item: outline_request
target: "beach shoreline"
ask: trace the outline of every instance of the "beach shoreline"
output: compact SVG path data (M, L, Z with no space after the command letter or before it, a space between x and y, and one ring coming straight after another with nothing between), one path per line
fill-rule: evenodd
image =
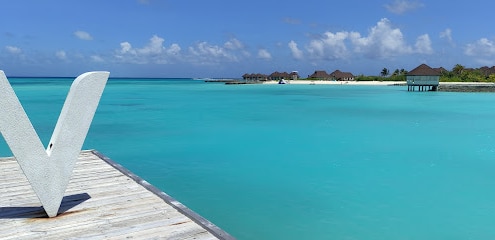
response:
M311 85L377 85L381 86L396 85L404 85L407 83L404 81L337 81L317 80L286 80L287 84ZM261 84L278 84L278 81L266 81Z
M313 80L286 80L286 84L307 85L344 85L367 86L407 86L407 81L335 81ZM489 82L440 82L439 86L437 91L446 92L495 92L495 83ZM278 84L278 81L266 81L261 84Z

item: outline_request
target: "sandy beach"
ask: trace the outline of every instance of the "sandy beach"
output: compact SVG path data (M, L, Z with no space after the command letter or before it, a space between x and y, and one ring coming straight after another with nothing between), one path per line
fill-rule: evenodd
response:
M389 85L401 85L406 84L406 81L334 81L312 80L285 80L290 84L295 84L318 85L322 84L331 85L342 85L346 84L351 85L380 85L384 86ZM489 82L440 82L439 84L440 86L444 85L445 86L449 85L464 86L495 86L495 83ZM267 81L262 84L278 84L278 81Z
M438 91L451 92L495 92L495 83L487 82L440 82L439 84ZM310 85L346 85L379 86L405 86L407 83L404 81L333 81L311 80L286 80L287 84ZM278 84L278 81L267 81L262 84Z
M380 86L395 85L406 84L406 82L404 81L334 81L312 80L285 80L290 84L294 84L313 85L382 85ZM263 82L263 84L278 84L278 81L265 81L267 82Z

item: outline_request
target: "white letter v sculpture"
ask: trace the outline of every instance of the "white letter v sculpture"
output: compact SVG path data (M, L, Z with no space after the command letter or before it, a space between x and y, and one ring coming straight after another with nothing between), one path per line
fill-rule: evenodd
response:
M0 71L0 131L10 148L49 217L56 217L66 189L71 177L74 166L80 152L108 78L110 72L91 72L85 73L76 78L72 84L51 138L48 147L45 149L6 77L3 71Z

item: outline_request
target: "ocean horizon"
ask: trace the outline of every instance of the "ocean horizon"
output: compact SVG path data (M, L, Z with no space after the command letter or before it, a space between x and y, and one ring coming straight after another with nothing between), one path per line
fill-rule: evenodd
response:
M418 92L408 92L406 86L294 85L227 85L220 83L208 83L190 78L173 79L137 78L110 78L104 92L83 149L96 149L184 204L238 239L494 239L495 201L495 124L495 93ZM8 78L44 144L48 143L73 78ZM0 157L12 156L4 140L0 137Z

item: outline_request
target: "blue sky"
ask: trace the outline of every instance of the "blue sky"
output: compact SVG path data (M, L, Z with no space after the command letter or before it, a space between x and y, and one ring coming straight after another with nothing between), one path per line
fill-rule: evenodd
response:
M111 77L240 77L245 73L270 73L276 71L298 71L303 78L317 70L331 71L338 69L356 74L378 75L385 66L392 71L396 68L410 70L422 63L435 67L450 69L458 63L468 67L495 66L495 29L491 26L495 19L492 13L495 2L477 0L449 2L441 1L377 0L373 1L351 0L342 1L290 0L283 1L267 0L234 1L220 0L44 0L0 0L3 8L0 17L0 68L9 76L76 76L86 71L101 70L111 71Z

